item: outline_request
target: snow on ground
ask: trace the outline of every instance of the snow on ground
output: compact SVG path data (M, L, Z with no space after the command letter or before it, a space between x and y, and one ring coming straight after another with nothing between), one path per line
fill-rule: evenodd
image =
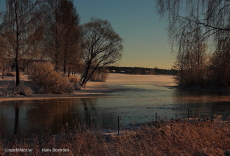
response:
M138 75L122 74L109 74L108 79L105 81L108 82L112 83L119 82L134 82L132 81L141 82L147 82L145 81L152 82L157 82L161 83L170 84L170 86L175 85L173 80L173 76L169 75Z
M153 84L157 86L175 86L175 84L173 80L173 76L165 75L138 75L120 74L110 73L106 82L88 82L85 88L81 89L82 90L77 90L72 94L65 95L53 94L35 94L26 96L8 97L0 97L0 101L11 100L39 99L58 98L70 98L75 97L84 98L88 97L88 98L96 96L102 96L114 89L110 86L112 85L121 84L119 83L126 84L135 82L139 83L143 82ZM15 77L11 77L7 76L3 79L0 79L0 86L1 88L1 84L8 83L14 83L15 79ZM28 82L28 78L27 76L23 76L21 80L24 82Z

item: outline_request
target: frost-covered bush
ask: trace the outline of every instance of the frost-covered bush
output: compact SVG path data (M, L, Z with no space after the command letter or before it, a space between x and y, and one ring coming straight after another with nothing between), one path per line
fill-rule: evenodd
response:
M55 71L54 72L54 67L51 63L47 62L46 63L36 62L37 63L33 63L30 68L31 69L28 74L29 74L29 77L33 83L35 88L34 88L37 93L45 93L49 94L51 93L58 94L69 93L73 91L73 87L72 83L68 80L68 78L63 76L59 73Z
M79 77L73 76L72 75L68 77L69 81L72 83L77 84L79 81Z
M29 95L33 93L33 90L28 86L21 84L20 85L14 88L14 94L27 95Z
M79 85L79 79L80 81L79 77L77 77L72 75L68 77L68 79L73 85L75 90L80 90L81 89Z

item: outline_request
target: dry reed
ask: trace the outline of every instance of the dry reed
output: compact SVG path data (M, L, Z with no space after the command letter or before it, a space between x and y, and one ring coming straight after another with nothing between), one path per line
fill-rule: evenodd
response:
M154 155L159 156L174 156L182 155L187 156L198 155L196 156L205 155L221 156L225 150L230 149L230 123L225 122L219 123L215 123L209 120L204 122L196 121L192 122L183 120L173 120L166 122L160 122L150 125L143 126L139 129L134 131L131 130L120 136L114 135L105 135L101 132L93 131L85 128L72 130L63 130L60 134L56 135L45 134L41 136L34 135L31 139L16 139L12 142L0 142L0 149L1 155L8 154L14 156L19 154L22 155L59 155L78 156L82 155L89 156L93 155L98 156L104 155L105 156L128 156L150 156ZM32 153L21 152L21 153L6 152L6 149L14 149L16 148L33 149ZM66 151L52 152L44 152L44 150L48 150L53 148L65 150Z

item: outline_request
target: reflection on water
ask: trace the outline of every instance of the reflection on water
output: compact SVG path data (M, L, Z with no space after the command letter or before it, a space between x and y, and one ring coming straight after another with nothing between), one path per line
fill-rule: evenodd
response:
M48 128L51 132L56 133L60 131L62 126L68 126L70 127L77 126L79 123L88 125L89 127L92 125L97 126L108 127L112 127L115 125L114 116L107 111L100 108L96 108L94 104L95 104L97 99L93 98L88 98L80 99L74 98L76 99L55 99L45 100L23 101L10 101L1 103L0 112L0 122L1 138L12 138L16 134L27 137L31 136L33 134L38 134L42 133L42 130Z
M131 124L147 122L154 120L156 114L162 118L186 118L188 107L191 111L190 114L195 115L204 115L206 114L211 115L214 104L214 110L215 114L220 114L227 118L230 112L229 95L211 92L191 91L185 91L172 87L162 87L142 82L144 83L130 84L115 87L123 89L117 89L110 93L109 97L82 98L38 100L24 101L6 101L0 103L0 130L2 139L12 139L15 134L24 137L29 137L33 134L40 134L43 129L47 128L54 134L60 131L63 126L73 127L79 124L85 124L90 127L94 124L94 127L100 127L104 129L112 128L113 129L117 128L117 116L121 116L122 126L128 126Z

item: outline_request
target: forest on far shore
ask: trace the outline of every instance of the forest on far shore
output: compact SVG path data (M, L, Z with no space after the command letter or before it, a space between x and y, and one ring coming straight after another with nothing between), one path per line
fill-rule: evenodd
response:
M144 75L176 75L178 71L174 69L160 69L156 67L155 68L151 68L135 67L122 67L110 66L108 67L107 68L109 73L120 73L127 74Z

